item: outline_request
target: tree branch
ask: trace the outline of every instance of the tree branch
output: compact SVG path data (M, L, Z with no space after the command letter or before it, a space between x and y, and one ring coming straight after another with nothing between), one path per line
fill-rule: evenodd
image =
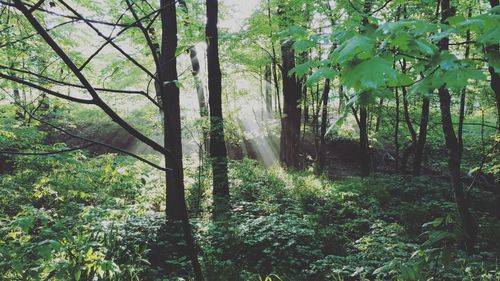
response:
M131 62L142 70L147 74L152 77L155 77L153 73L151 73L148 69L138 62L127 53L120 47L106 36L90 22L86 19L79 13L65 2L63 0L59 0L59 2L69 10L77 17L82 20L92 29L96 32L96 34L104 39L109 41L109 45L110 44L124 56ZM18 0L16 0L17 3Z
M25 111L31 118L40 122L54 129L70 136L74 138L86 141L91 143L95 145L100 145L122 153L132 157L141 161L153 167L163 171L167 171L168 169L162 167L144 158L133 153L116 147L108 144L93 140L74 134L66 130L51 123L41 119L29 112L26 108L16 101L15 103Z
M0 78L2 78L33 88L39 90L55 97L78 103L85 104L94 104L94 100L87 100L69 96L59 93L38 85L21 79L14 76L7 75L0 72Z
M52 82L56 84L66 86L78 88L82 89L86 89L84 86L72 83L57 80L40 74L25 70L18 69L10 67L5 66L0 64L0 69L5 69L30 75ZM124 94L134 94L141 95L147 98L151 102L161 109L161 105L144 91L126 90L120 90L104 88L95 88L96 91L113 93Z
M39 22L29 12L20 0L14 0L16 4L16 8L23 13L26 18L35 29L35 30L39 32L46 42L59 56L63 61L71 70L93 98L95 104L99 107L116 123L124 129L130 134L155 150L165 155L170 154L170 152L164 147L146 136L133 127L124 120L105 103L100 97L90 83L64 51L61 48L43 28Z

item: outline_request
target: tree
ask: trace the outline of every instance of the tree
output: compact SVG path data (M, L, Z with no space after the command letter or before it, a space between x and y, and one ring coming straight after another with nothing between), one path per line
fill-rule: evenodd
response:
M451 104L451 98L450 93L447 87L444 85L439 88L439 95L441 114L442 126L448 152L448 164L450 175L451 183L459 215L463 223L464 231L464 240L466 249L469 253L473 251L475 238L477 233L477 224L474 218L470 213L469 208L469 203L464 192L460 172L461 155L458 140L453 127L450 104ZM452 17L452 7L449 0L441 0L441 23L447 26L449 17ZM439 41L439 48L441 52L445 52L449 50L449 38L446 36Z
M222 87L221 83L222 77L219 60L218 37L218 29L217 25L218 19L218 0L207 0L207 16L206 35L208 48L207 49L208 71L209 102L210 110L210 156L212 161L213 181L213 196L214 200L213 207L213 213L216 218L222 215L228 211L230 198L228 178L227 157L227 152L225 142L222 106Z
M161 54L157 57L155 48L145 31L144 33L150 47L156 64L159 68L157 77L145 67L139 63L112 41L115 38L108 38L89 20L84 17L74 8L62 0L60 1L61 5L72 13L74 18L83 22L100 36L106 39L105 45L110 44L131 62L147 74L158 86L159 93L156 94L161 98L161 103L156 103L149 96L149 100L162 109L164 122L163 133L165 140L165 147L159 144L139 131L125 120L102 99L98 92L98 88L93 87L88 78L83 74L82 70L101 48L85 62L82 66L78 67L75 63L53 38L35 17L32 12L37 10L43 2L29 6L19 0L15 0L12 6L22 13L25 18L57 55L64 64L78 80L82 84L73 86L85 89L90 95L92 99L85 99L67 96L29 82L2 74L2 77L37 89L53 96L70 101L97 106L117 124L137 139L162 154L165 158L166 167L162 168L140 157L135 157L162 170L166 171L166 190L167 198L166 219L172 221L181 221L184 231L185 239L189 249L189 255L198 280L202 280L201 269L198 262L188 218L184 195L184 185L182 157L181 134L179 99L179 89L177 85L176 55L177 41L176 1L170 0L161 0L159 9L141 19L136 20L134 24L123 28L125 29L136 25L143 31L148 30L142 26L141 21L148 18L152 15L159 13L162 21ZM52 78L53 82L63 83Z
M295 68L295 52L293 48L293 41L285 38L281 43L282 74L283 102L283 112L281 133L280 142L280 160L288 167L299 169L300 165L299 157L300 151L300 138L301 116L301 109L300 105L301 95L301 87L296 75L290 71ZM284 29L290 26L289 18L286 17L289 12L289 7L285 6L281 1L278 9L278 16L280 16L280 27Z

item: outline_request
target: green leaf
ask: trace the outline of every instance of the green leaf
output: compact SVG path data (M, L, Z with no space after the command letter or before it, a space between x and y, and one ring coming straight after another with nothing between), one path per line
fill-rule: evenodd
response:
M300 26L293 26L276 34L275 37L279 38L290 37L299 38L305 36L307 33L306 29L304 27Z
M340 46L333 52L332 57L333 61L339 64L343 64L356 58L361 59L365 59L373 56L374 43L372 39L368 37L361 35L356 35L345 42Z
M445 83L447 87L452 89L459 90L464 88L469 82L469 80L485 80L486 78L485 74L481 70L469 69L452 69L454 70L447 71L441 76L441 80Z
M491 29L487 31L483 34L477 38L477 41L484 44L498 44L498 43L500 40L500 27L497 26L497 27Z
M321 67L308 78L306 83L309 86L317 84L321 79L333 79L335 76L335 72L332 68L326 67Z
M315 42L311 40L301 40L294 42L293 47L298 53L302 53L307 50L316 46L316 42Z
M380 57L376 57L345 68L343 72L342 79L345 85L360 91L368 89L375 89L386 85L388 82L392 84L399 82L399 76L397 71L392 68L391 62L388 61Z
M304 76L309 72L312 67L316 65L316 62L314 61L307 61L307 62L300 64L296 66L289 71L288 75L291 76L294 74L296 74L298 78L302 78Z
M415 45L415 49L416 49L421 52L428 55L433 55L437 49L434 45L426 41L425 41L417 39L412 41Z

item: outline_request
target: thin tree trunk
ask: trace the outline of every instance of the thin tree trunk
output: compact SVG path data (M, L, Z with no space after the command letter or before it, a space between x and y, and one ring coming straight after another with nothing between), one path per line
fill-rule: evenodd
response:
M359 126L360 160L360 164L361 176L365 177L370 174L370 163L368 131L368 125L367 127L368 117L368 110L366 106L360 106L359 122L358 124ZM364 8L363 10L366 15L371 11L372 5L372 0L364 0ZM363 26L368 26L369 22L368 18L365 15L362 19Z
M265 98L266 112L268 117L272 116L272 93L271 68L268 64L265 67L264 83L265 81Z
M466 94L466 87L463 88L460 98L459 115L459 122L457 131L457 135L459 147L459 156L462 157L463 153L463 125L465 117ZM469 60L470 50L470 45L469 43L471 39L471 34L470 30L467 30L466 35L466 42L464 58ZM468 10L468 18L472 18L472 10L470 7Z
M403 107L404 119L410 134L411 138L411 144L407 147L405 149L403 156L401 165L402 171L406 171L408 160L411 154L414 154L415 148L417 144L417 137L416 132L413 126L409 111L409 106L407 98L407 90L404 86L400 89L402 90L403 102ZM405 66L406 62L403 62L404 67ZM402 68L405 69L405 67Z
M396 107L396 113L394 129L394 135L395 155L395 170L399 172L399 132L400 112L400 99L398 90L396 87L395 91Z
M365 106L360 107L359 125L360 135L359 139L360 147L360 159L361 176L365 177L370 174L370 159L369 152L368 131L367 124L368 112Z
M460 175L460 150L458 141L453 126L451 114L451 96L448 90L444 85L439 90L440 107L441 111L442 126L449 155L448 163L451 180L451 185L453 190L458 212L463 224L464 234L464 243L466 251L470 254L473 250L477 231L477 224L469 210L469 204L464 191ZM452 10L450 6L450 0L441 0L441 20L442 24L448 24L448 19L452 14ZM439 47L440 51L449 51L449 38L445 36L439 43Z
M381 98L378 106L378 110L377 115L375 127L375 132L378 132L379 130L380 125L382 120L383 106L384 100L385 99Z
M279 79L278 74L278 68L276 50L274 43L275 42L271 39L270 41L271 45L272 57L272 71L275 89L275 93L276 107L280 117L280 121L283 117L282 116L282 111L280 97ZM268 0L267 3L267 13L269 30L270 30L269 38L273 38L272 27L272 16L271 11L270 0Z
M220 68L218 42L218 29L217 25L218 19L218 0L207 0L207 19L206 34L208 49L207 48L208 71L209 98L210 112L210 155L212 159L213 181L213 212L214 218L218 218L228 213L230 204L229 203L230 198L228 178L227 155L224 133L224 126L222 108L222 85L221 87L222 76Z
M328 101L330 89L330 79L326 79L323 91L322 98L322 109L321 126L320 141L320 145L318 159L318 171L321 172L325 169L326 148L326 144L325 137L328 124Z
M424 150L426 141L428 124L429 119L430 101L430 97L424 97L423 99L419 130L419 133L417 143L415 147L415 155L413 165L413 175L418 176L421 174L421 170L423 155Z

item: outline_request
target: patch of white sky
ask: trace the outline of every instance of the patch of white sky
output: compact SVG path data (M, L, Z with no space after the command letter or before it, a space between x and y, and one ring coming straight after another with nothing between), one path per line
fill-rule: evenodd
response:
M220 27L228 29L231 32L236 32L240 30L245 23L245 22L253 13L257 8L259 4L262 0L225 0L221 3L228 9L226 15L222 19L220 23Z

